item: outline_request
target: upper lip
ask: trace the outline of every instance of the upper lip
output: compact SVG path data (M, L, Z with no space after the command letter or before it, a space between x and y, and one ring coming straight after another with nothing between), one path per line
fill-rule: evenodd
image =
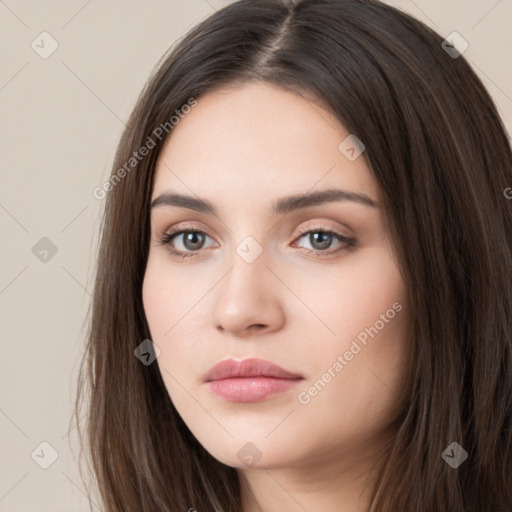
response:
M265 360L252 358L239 361L232 359L224 360L213 366L204 376L204 381L208 382L210 381L230 378L245 377L270 377L286 379L298 379L303 377L288 371L277 365Z

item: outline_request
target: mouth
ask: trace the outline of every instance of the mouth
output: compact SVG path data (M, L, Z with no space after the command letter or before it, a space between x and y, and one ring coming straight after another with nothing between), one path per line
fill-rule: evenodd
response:
M229 401L236 402L257 402L289 390L299 382L303 380L303 376L288 371L279 366L267 361L259 359L246 359L242 361L237 361L232 358L221 362L213 367L204 377L204 381L213 393Z

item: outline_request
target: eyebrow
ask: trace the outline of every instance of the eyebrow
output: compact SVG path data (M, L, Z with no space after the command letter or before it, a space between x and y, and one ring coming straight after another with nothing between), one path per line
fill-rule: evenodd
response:
M321 191L294 195L278 199L272 205L272 210L273 214L284 214L301 209L307 208L330 202L350 201L371 207L378 207L377 203L367 196L363 194L355 193L340 189L329 189ZM166 192L154 199L151 203L150 208L152 209L164 205L190 209L198 212L217 216L218 212L213 204L207 200L191 196L170 192Z

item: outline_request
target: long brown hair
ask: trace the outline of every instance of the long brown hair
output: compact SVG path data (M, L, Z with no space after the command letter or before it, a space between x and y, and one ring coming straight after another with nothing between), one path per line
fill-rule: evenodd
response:
M365 158L382 193L383 204L410 299L412 356L407 402L373 495L371 511L510 512L512 508L512 204L504 191L512 185L512 151L495 105L463 55L453 59L439 34L401 11L373 0L241 0L221 9L196 26L164 56L140 96L120 141L107 190L86 348L78 382L75 421L79 422L84 404L88 413L86 428L79 427L104 509L108 512L188 510L234 512L241 511L240 483L236 469L218 462L196 440L178 414L166 390L157 364L143 365L133 354L137 346L150 335L142 304L142 284L149 248L149 210L155 163L167 133L172 137L171 117L212 89L235 82L262 80L293 91L307 91L322 102L365 146ZM455 470L440 455L455 440L468 454L468 459ZM152 145L144 158L129 161L151 138Z

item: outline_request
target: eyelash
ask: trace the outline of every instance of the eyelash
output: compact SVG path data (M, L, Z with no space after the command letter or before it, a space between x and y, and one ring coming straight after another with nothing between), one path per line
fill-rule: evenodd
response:
M338 248L333 251L322 251L307 249L305 251L321 257L332 256L345 250L349 251L355 248L357 243L354 239L342 235L332 230L320 228L303 228L299 230L299 235L296 240L302 238L306 235L312 233L321 233L325 235L331 235L340 241L346 243L345 247ZM166 245L170 253L175 257L185 258L194 256L201 250L185 252L174 250L169 243L176 237L185 233L196 233L207 236L210 236L203 231L196 229L186 227L169 233L164 233L159 239L158 245Z

